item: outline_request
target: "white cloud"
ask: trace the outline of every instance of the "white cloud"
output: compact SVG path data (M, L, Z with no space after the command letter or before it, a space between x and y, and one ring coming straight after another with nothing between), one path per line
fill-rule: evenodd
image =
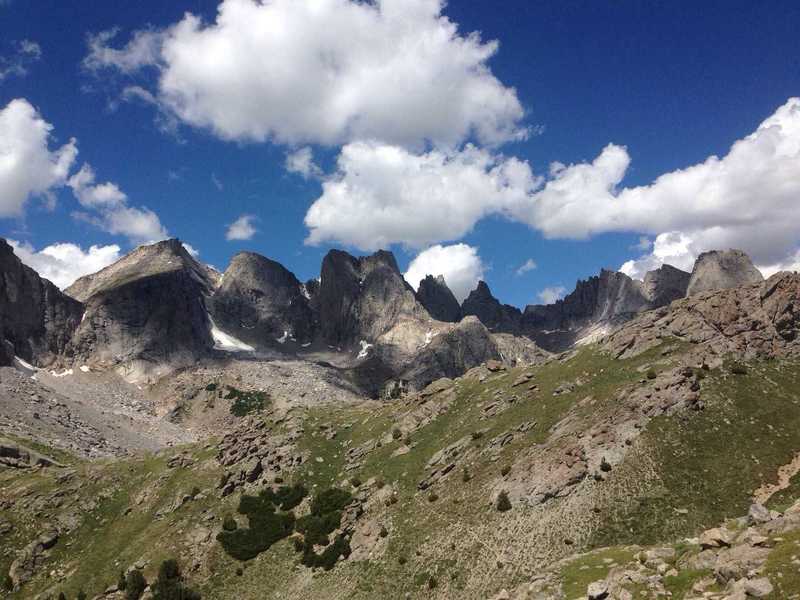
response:
M211 175L211 180L213 184L217 189L218 191L222 191L224 188L222 181L218 178L216 174L212 172Z
M54 150L50 149L51 134L53 127L42 118L31 104L26 99L14 99L0 111L0 218L22 216L27 201L32 197L50 195L53 189L64 185L78 152L75 139Z
M257 231L254 225L255 216L251 215L241 215L238 219L229 225L226 232L226 240L230 241L237 240L251 240Z
M127 196L116 184L109 182L95 184L95 174L91 166L85 164L67 182L81 205L85 208L97 212L91 213L80 212L75 215L80 219L90 223L107 232L116 235L124 235L133 243L143 243L157 241L168 237L168 233L161 223L159 217L151 210L145 207L132 207L127 204Z
M680 268L691 264L698 253L709 249L739 248L749 253L758 265L776 265L796 253L800 236L800 98L790 99L751 134L736 142L723 158L712 156L698 164L662 175L648 186L620 187L631 160L625 147L609 144L593 162L568 165L552 164L547 179L535 176L527 162L468 146L459 151L434 150L423 154L376 142L357 142L346 145L338 158L337 171L323 182L323 193L309 209L305 221L310 230L307 243L334 241L370 250L396 243L416 248L464 236L480 219L495 213L527 224L550 238L580 239L607 232L633 232L656 236L652 252L642 257L640 265L625 267L632 272L640 272L645 264L658 265L666 255ZM673 247L677 238L686 249L682 253Z
M53 205L55 190L66 185L70 187L81 206L92 212L78 212L76 216L110 233L124 235L134 242L143 242L164 239L168 234L155 213L146 208L131 207L127 203L127 197L117 185L111 182L95 183L95 173L89 165L83 165L80 170L70 175L78 153L77 144L75 139L55 150L49 148L53 126L45 121L27 100L17 99L10 102L0 113L0 218L23 216L26 202L32 197L44 197Z
M93 245L85 251L78 245L70 243L59 243L51 245L37 251L29 244L8 240L10 244L21 261L35 270L43 277L49 280L62 289L70 285L79 277L96 272L114 262L120 259L120 247L116 245L99 246Z
M477 221L492 213L510 214L518 209L517 204L531 201L529 195L539 184L527 164L515 158L505 158L470 145L459 151L433 150L424 154L415 154L399 147L372 142L356 142L345 146L338 159L336 172L323 182L323 193L308 210L304 221L310 230L306 243L313 244L330 241L352 245L364 250L372 250L398 243L419 249L436 242L457 239L468 233Z
M11 55L5 56L0 56L0 83L6 78L12 76L26 76L30 65L40 60L42 55L41 46L37 43L27 39L12 43Z
M531 258L529 258L515 271L517 276L520 276L530 271L537 269L538 267L537 263Z
M95 34L89 34L87 38L89 53L83 62L84 67L92 71L96 71L105 68L112 67L124 73L132 73L146 66L157 64L164 34L153 30L144 30L135 32L127 44L121 49L114 49L108 45L119 33L118 27Z
M567 290L562 286L550 286L552 287L547 287L538 293L538 298L542 304L553 304L558 300L563 298Z
M288 172L299 174L305 179L321 177L323 173L321 168L315 163L312 149L307 146L287 154L285 162L285 167Z
M482 42L478 33L460 35L457 25L442 15L445 0L377 0L371 3L352 0L222 0L214 23L203 23L200 18L188 12L181 21L161 31L138 31L123 48L108 46L117 31L104 32L90 38L85 65L92 70L111 67L127 75L148 66L158 69L158 87L152 93L162 108L192 126L207 128L223 139L261 141L272 139L293 145L305 143L338 144L358 139L373 139L418 148L426 141L447 145L456 144L473 135L483 143L494 144L527 136L519 123L525 114L514 89L505 86L493 75L487 64L498 48L497 42Z
M419 286L420 281L428 275L438 276L442 275L451 291L459 302L463 301L471 290L475 289L477 282L483 278L485 269L477 248L462 243L446 246L436 245L426 249L417 255L411 262L404 276L407 282L416 290Z

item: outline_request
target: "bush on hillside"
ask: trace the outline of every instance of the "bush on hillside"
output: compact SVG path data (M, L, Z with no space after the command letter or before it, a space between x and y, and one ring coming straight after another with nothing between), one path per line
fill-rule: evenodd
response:
M147 586L147 583L142 573L138 570L131 570L126 577L126 600L139 600Z
M151 587L154 600L201 600L201 595L187 586L184 581L177 561L173 559L168 559L161 564L158 577Z
M652 369L651 369L647 371L646 375L647 379L652 380L656 378L657 376L656 372Z
M496 509L500 512L505 512L511 510L512 506L509 499L508 495L506 491L501 491L498 495L496 505Z

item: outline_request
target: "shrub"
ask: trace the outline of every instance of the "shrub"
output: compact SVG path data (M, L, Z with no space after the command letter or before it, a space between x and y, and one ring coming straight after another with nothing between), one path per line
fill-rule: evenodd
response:
M87 599L87 595L86 594L83 590L79 590L79 591L76 597L76 600L85 600Z
M381 489L385 486L385 482L384 479L380 477L376 479L375 483L376 489Z
M481 431L473 431L471 434L471 439L475 441L480 439L483 437L484 433Z
M267 393L262 391L244 391L228 386L225 399L233 400L230 410L231 414L239 417L243 417L254 412L261 411L264 407L268 398Z
M303 564L308 567L320 567L327 571L332 569L340 557L348 558L351 552L351 550L348 537L342 535L338 535L333 544L329 545L322 553L318 555L314 553L312 547L307 544L306 549L302 561Z
M404 565L407 563L407 559L405 556L402 556L398 557L398 562L400 565Z
M140 571L134 569L127 574L126 581L126 600L139 600L148 584Z
M507 476L510 472L511 471L511 467L510 465L506 465L502 467L500 472L503 477Z
M499 512L506 512L512 508L508 495L506 491L501 491L497 497L496 508Z
M733 374L738 375L747 375L747 370L746 366L742 364L737 362L732 362L729 367L729 371Z
M352 479L351 477L350 483L353 487L357 488L361 486L362 485L362 481L357 477L353 477Z
M201 600L200 594L191 589L185 584L177 561L173 559L167 559L160 566L158 578L151 587L154 600Z
M125 591L126 587L127 587L127 583L124 571L120 571L117 587L119 591Z
M63 591L61 591L58 596L58 600L66 600L66 596Z
M206 385L205 389L206 391L211 392L216 391L218 386L217 387L217 383L213 382Z
M438 495L434 492L431 492L428 496L428 501L432 503L437 501L439 499Z
M647 371L646 375L647 379L652 380L656 378L657 376L656 372L652 369L651 369Z
M379 535L381 538L385 538L387 537L389 533L385 526L382 526L380 530Z
M275 505L286 511L296 508L308 494L306 488L301 484L297 484L293 486L283 486L274 491L270 489L265 490L261 494Z
M293 545L294 549L296 552L300 552L304 550L305 546L305 545L302 539L298 537L294 537L296 538L293 538Z
M438 584L438 580L433 576L428 577L427 586L430 589L434 589L436 588Z
M234 531L222 531L217 535L217 539L229 555L235 559L244 561L254 558L271 547L275 543L289 536L294 530L295 521L293 513L279 514L269 511L248 514L250 527L246 529L238 529Z
M337 488L330 488L315 496L312 500L310 508L311 513L317 515L322 515L330 512L343 510L352 500L352 496L348 491Z
M234 531L238 529L238 524L236 520L230 515L228 515L224 518L222 526L224 531Z
M462 473L462 481L465 482L469 482L471 479L471 475L469 471L466 467L464 467Z
M400 439L402 436L402 432L399 428L395 427L392 431L392 437L395 441L396 440Z

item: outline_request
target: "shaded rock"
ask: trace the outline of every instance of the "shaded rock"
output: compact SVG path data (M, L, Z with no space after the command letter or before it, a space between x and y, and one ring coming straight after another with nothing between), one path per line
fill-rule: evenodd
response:
M7 242L0 238L0 366L11 365L15 355L33 364L47 366L59 356L67 352L70 338L80 322L83 312L81 303L63 293L53 284L22 263Z
M433 318L440 321L449 322L458 322L461 317L461 307L450 289L441 275L434 277L428 274L420 283L416 295L417 299Z
M521 328L522 313L518 308L500 303L492 294L487 284L483 281L479 281L475 290L471 292L462 304L461 311L464 316L472 315L478 318L490 331L495 332L518 334Z
M275 345L278 340L305 343L312 341L317 325L316 316L312 311L309 291L292 273L277 262L252 252L241 252L234 256L210 302L215 322L225 331L250 344L257 345Z

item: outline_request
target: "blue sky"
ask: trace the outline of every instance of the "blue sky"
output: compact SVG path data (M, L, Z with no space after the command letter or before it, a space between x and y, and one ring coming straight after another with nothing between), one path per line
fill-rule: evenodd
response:
M23 205L0 216L0 235L21 243L34 266L41 266L41 249L64 241L81 247L119 245L123 253L140 240L109 225L108 212L88 196L99 183L112 182L125 197L125 206L151 209L165 231L188 242L209 263L223 269L236 251L253 250L283 263L303 280L317 275L321 259L331 246L362 254L371 249L370 235L387 240L403 268L433 244L466 244L472 253L440 253L441 269L463 283L481 272L500 300L520 306L536 302L545 288L572 288L576 280L636 259L627 269L635 275L666 261L685 267L711 243L743 246L766 270L796 265L800 226L797 190L800 166L797 144L800 109L788 101L800 93L800 5L795 2L604 2L452 1L431 17L435 0L413 0L420 13L388 17L398 1L366 5L366 13L352 12L348 0L325 0L344 29L322 49L344 64L368 52L374 36L360 30L370 15L391 33L405 21L417 19L411 31L433 28L442 16L457 27L456 39L480 31L475 48L497 39L498 51L476 65L490 74L493 92L514 95L487 108L466 100L468 132L423 119L420 103L460 105L461 97L445 94L446 80L476 96L474 72L462 73L445 58L419 62L425 69L436 63L439 87L424 88L414 105L374 81L353 87L354 95L374 92L386 100L376 109L368 99L348 99L365 111L350 116L358 125L332 133L317 121L294 122L291 91L306 86L328 93L314 77L327 75L292 63L296 55L316 43L312 22L287 19L286 46L274 40L247 49L236 64L216 71L212 53L205 62L172 59L164 48L201 48L198 31L216 31L219 1L154 2L9 0L0 5L0 111L14 99L25 99L51 128L47 149L52 153L75 137L78 153L67 174L26 195ZM387 149L410 169L424 162L428 177L413 187L406 209L422 216L407 223L371 222L378 210L364 201L402 193L406 174L381 168L359 180ZM475 158L461 160L468 144L490 162L483 174L511 159L527 165L531 178L510 178L492 200L481 186L450 186ZM289 103L273 108L281 116L276 125L259 107L233 127L216 104L232 87L268 112L285 97L264 89L283 85L268 77L259 82L261 68L284 68ZM764 121L777 113L778 149L746 148L721 166L706 163L710 155L726 157L733 143L757 131ZM319 170L305 176L287 171L286 156L308 147ZM226 240L226 228L245 214L256 230L251 239ZM310 229L303 221L312 204L321 200L318 245L304 244ZM157 58L143 58L129 42L138 30L154 34L147 47ZM496 117L526 135L479 131L481 124ZM639 187L694 165L705 165L671 185ZM609 144L624 148L590 171L570 171L570 166L590 166ZM188 11L201 19L192 36L173 29ZM96 176L82 188L66 183L86 163ZM119 29L98 44L105 52L90 62L89 36ZM180 103L173 103L159 80L173 75ZM346 146L353 150L350 167L335 167ZM292 11L279 1L262 22ZM358 225L353 232L334 221L352 219L358 209ZM226 0L255 11L265 8L250 0ZM0 193L14 175L0 169ZM407 67L411 57L396 57L398 71ZM442 231L418 232L433 221ZM235 26L259 27L252 18ZM519 272L530 258L537 267ZM438 202L452 207L428 212ZM67 263L80 254L59 255ZM618 197L623 208L608 208ZM323 181L333 182L324 195Z

